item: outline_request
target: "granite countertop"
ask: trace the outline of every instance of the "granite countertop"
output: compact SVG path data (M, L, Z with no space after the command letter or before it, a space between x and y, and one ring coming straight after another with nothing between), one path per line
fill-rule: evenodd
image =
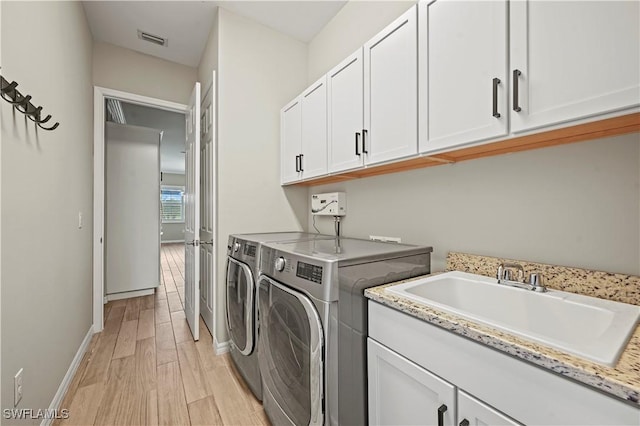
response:
M370 299L465 337L539 366L640 406L640 326L636 328L620 358L615 367L610 367L595 363L564 352L481 324L437 309L425 306L386 291L388 287L400 284L397 282L367 289L364 295ZM485 257L470 256L474 257L465 258L465 262L482 260L483 264L496 264ZM640 280L640 277L622 276L628 278L616 280L627 287L631 279L636 289L636 279ZM462 264L469 265L457 257L454 266L448 257L448 268ZM577 293L590 295L593 289L585 287L584 291L573 291ZM468 267L462 267L456 270L479 273ZM582 274L600 273L596 271L580 270ZM549 288L558 288L554 283L547 282ZM468 256L460 253L453 253L454 256ZM542 264L536 264L536 270L545 269L538 267ZM505 259L496 259L499 263ZM560 274L564 280L566 274ZM557 269L562 267L552 266Z

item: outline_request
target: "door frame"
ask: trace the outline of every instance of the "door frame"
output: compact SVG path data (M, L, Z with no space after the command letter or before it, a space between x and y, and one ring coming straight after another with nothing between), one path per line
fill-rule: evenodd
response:
M187 111L188 105L98 86L94 86L94 125L93 200L93 333L103 331L104 321L104 250L103 239L104 235L105 181L105 98L111 98L126 102L185 114Z

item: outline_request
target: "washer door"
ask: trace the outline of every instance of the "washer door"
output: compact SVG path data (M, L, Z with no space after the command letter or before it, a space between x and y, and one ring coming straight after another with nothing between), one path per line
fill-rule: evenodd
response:
M226 286L226 303L227 325L231 338L232 342L242 355L249 355L253 351L254 345L254 332L253 328L254 320L254 302L255 286L253 276L250 268L245 264L229 257L227 265Z
M278 283L262 275L259 282L260 339L260 367L264 384L274 397L280 407L294 425L323 424L323 370L322 355L324 338L320 317L310 299L305 295Z

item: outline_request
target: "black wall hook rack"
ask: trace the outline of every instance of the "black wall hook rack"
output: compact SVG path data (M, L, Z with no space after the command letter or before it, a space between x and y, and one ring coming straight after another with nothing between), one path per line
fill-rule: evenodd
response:
M32 97L29 95L23 96L17 89L18 83L14 81L9 83L4 77L0 76L0 95L3 99L11 104L15 109L24 114L39 127L47 131L55 130L59 125L58 121L52 127L46 127L42 125L48 122L52 117L49 115L42 119L42 106L35 107L31 101Z

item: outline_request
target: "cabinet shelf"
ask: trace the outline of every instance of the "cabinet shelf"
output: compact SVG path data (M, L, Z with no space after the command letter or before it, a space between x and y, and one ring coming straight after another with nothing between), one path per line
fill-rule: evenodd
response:
M367 167L357 170L338 173L298 182L292 184L299 186L314 186L340 182L356 179L405 171L416 169L453 163L480 158L561 145L632 133L640 132L640 112L625 115L557 129L503 139L497 141L469 147L462 147L445 153L432 155L427 154L386 164Z

